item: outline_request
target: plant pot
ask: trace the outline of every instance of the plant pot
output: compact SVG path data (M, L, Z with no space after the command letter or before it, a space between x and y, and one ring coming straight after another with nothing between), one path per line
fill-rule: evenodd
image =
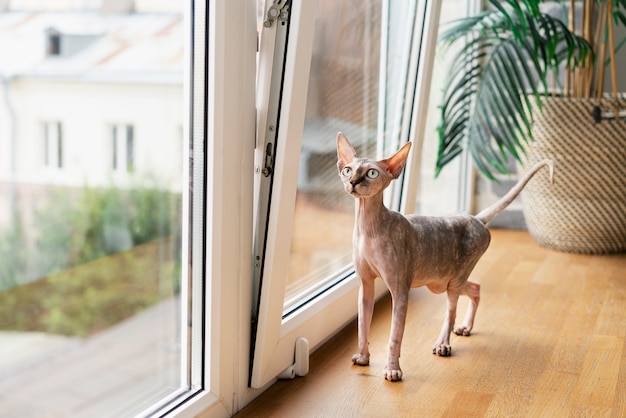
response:
M549 158L555 162L555 182L551 186L547 169L530 181L522 193L523 209L530 235L541 246L567 252L591 254L619 253L626 251L626 119L614 118L617 109L626 110L626 101L623 95L618 99L598 99L548 98L544 100L543 112L535 111L535 122L533 126L534 142L528 144L526 159L519 169L521 173L542 159ZM592 115L599 105L602 118L597 123Z

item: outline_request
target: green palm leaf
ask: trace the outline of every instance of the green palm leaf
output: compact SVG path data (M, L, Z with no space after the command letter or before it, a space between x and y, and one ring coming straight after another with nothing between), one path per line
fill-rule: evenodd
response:
M511 156L519 161L524 152L524 144L532 139L531 127L534 120L529 110L531 104L529 96L534 96L537 103L541 107L541 97L549 91L546 80L550 71L558 71L559 66L566 63L576 66L592 53L591 46L582 38L570 32L562 22L539 11L538 1L490 0L494 8L468 18L455 21L440 35L440 42L446 45L452 45L462 40L466 42L453 58L449 79L445 85L442 103L440 107L441 121L439 128L439 148L436 166L436 175L465 149L469 151L476 167L488 178L495 179L497 173L508 173L507 164Z

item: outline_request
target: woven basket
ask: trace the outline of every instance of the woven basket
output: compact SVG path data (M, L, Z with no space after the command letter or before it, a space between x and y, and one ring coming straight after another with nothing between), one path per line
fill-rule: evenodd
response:
M626 101L623 95L616 99L595 99L547 98L544 102L543 113L536 110L533 131L534 141L527 148L527 158L522 167L530 167L546 157L555 161L555 184L551 186L547 170L530 181L522 193L524 213L530 234L538 244L545 247L567 252L593 254L626 252L626 120L614 116L619 110L626 111Z

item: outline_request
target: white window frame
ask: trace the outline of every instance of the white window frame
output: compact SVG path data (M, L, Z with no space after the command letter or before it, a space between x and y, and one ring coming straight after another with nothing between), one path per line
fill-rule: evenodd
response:
M203 366L200 371L201 388L195 396L169 412L168 416L194 417L200 414L205 417L228 417L233 415L259 393L248 389L248 366L250 331L252 232L253 157L255 138L255 84L257 40L256 27L256 0L228 1L193 2L193 21L190 30L192 38L186 50L193 51L186 77L190 117L193 135L197 144L206 143L205 150L194 150L194 159L205 156L205 189L206 209L205 214L205 294L196 296L204 297L207 308L202 314L203 326L198 328L203 333L204 347L191 355L203 358Z

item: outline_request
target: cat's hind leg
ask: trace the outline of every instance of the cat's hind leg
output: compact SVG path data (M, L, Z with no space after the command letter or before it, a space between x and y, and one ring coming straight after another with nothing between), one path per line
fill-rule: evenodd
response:
M448 298L447 303L447 311L441 331L437 340L433 348L433 354L441 356L451 356L450 335L455 323L458 299L460 294L457 290L448 290L447 294Z
M469 336L473 327L476 313L480 299L480 285L469 281L468 280L462 293L463 294L469 297L470 301L470 305L469 305L462 325L455 326L453 331L456 335Z

